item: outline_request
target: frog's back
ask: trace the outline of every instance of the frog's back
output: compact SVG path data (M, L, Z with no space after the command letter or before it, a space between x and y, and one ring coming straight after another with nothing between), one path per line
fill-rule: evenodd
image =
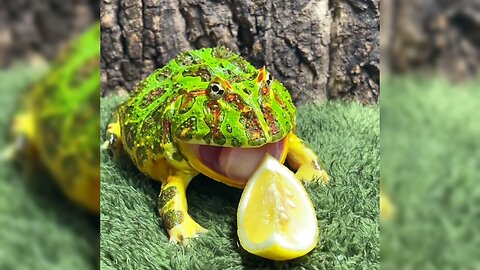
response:
M147 159L159 159L165 156L165 147L172 147L171 142L170 130L171 115L170 111L174 110L174 105L180 89L174 87L172 77L182 69L172 60L169 64L158 70L139 83L131 94L129 99L118 108L118 114L122 132L121 131L123 145L125 149L130 155L135 164L140 168Z

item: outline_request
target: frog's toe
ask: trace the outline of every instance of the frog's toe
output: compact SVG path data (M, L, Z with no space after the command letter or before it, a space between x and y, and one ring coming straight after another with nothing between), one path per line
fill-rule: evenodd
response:
M185 219L181 222L177 224L172 227L171 224L166 224L164 223L166 227L170 237L169 241L175 243L187 243L188 239L198 237L200 233L205 233L208 231L191 218L188 214ZM169 230L169 225L171 228Z
M100 149L103 150L108 150L110 148L110 144L109 140L106 140L101 144Z
M295 174L297 178L298 179L305 182L315 181L319 181L323 184L328 184L330 179L330 178L326 171L320 168L316 168L315 166L306 166L304 165L299 167L299 168Z

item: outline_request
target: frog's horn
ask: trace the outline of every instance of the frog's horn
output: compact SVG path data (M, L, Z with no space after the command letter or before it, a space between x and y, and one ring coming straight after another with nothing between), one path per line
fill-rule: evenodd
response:
M266 71L265 66L264 66L258 70L259 72L257 76L257 82L259 83L263 81L264 79L265 81Z

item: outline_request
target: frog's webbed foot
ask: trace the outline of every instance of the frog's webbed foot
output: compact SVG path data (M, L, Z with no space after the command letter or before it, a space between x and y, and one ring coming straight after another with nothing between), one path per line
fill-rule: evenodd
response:
M106 139L101 146L102 151L103 150L107 150L107 149L112 151L115 157L117 157L121 156L121 153L123 148L121 138L121 132L118 114L117 112L113 112L108 124L106 134Z
M298 138L295 134L291 134L289 138L289 148L287 156L287 160L289 164L292 168L297 170L295 174L297 178L301 180L306 182L314 180L319 180L324 184L328 184L330 178L325 169L325 167L313 151L306 146L303 141Z
M201 233L207 232L207 230L205 229L196 222L187 214L183 212L183 219L180 223L173 227L169 230L167 230L169 235L169 241L175 243L185 243L191 238L196 238ZM165 221L171 218L169 212L166 212L163 217L164 221L164 226L167 227L167 225ZM176 215L176 212L171 212L171 215ZM182 212L177 212L180 213ZM173 217L176 218L178 217Z
M119 147L118 146L122 143L119 141L119 137L115 134L108 131L107 130L106 140L102 143L101 148L101 150L107 150L109 149L115 152Z
M158 204L159 213L163 221L164 226L170 237L170 242L178 242L185 243L188 239L197 237L199 233L206 232L206 230L191 218L187 211L188 209L186 198L186 189L190 181L195 176L176 171L169 176L168 175L167 181L163 183L159 197Z
M324 184L328 184L330 179L330 178L326 171L322 169L318 169L318 165L301 165L295 174L297 178L305 182L307 182L313 180L318 180L322 182Z
M0 149L0 161L12 161L17 159L19 161L36 159L37 155L37 149L33 143L35 135L35 127L33 123L33 116L29 113L21 113L13 118L11 130L11 139L10 143L6 145L3 149Z

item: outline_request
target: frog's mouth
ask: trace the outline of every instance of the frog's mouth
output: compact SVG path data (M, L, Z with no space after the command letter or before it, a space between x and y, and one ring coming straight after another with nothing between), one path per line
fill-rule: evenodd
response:
M225 147L205 145L199 145L184 143L180 143L181 150L187 158L190 165L203 174L211 178L231 186L242 188L245 186L248 180L255 171L267 153L271 155L283 163L286 157L287 149L287 138L274 143L269 143L257 148L245 148Z

